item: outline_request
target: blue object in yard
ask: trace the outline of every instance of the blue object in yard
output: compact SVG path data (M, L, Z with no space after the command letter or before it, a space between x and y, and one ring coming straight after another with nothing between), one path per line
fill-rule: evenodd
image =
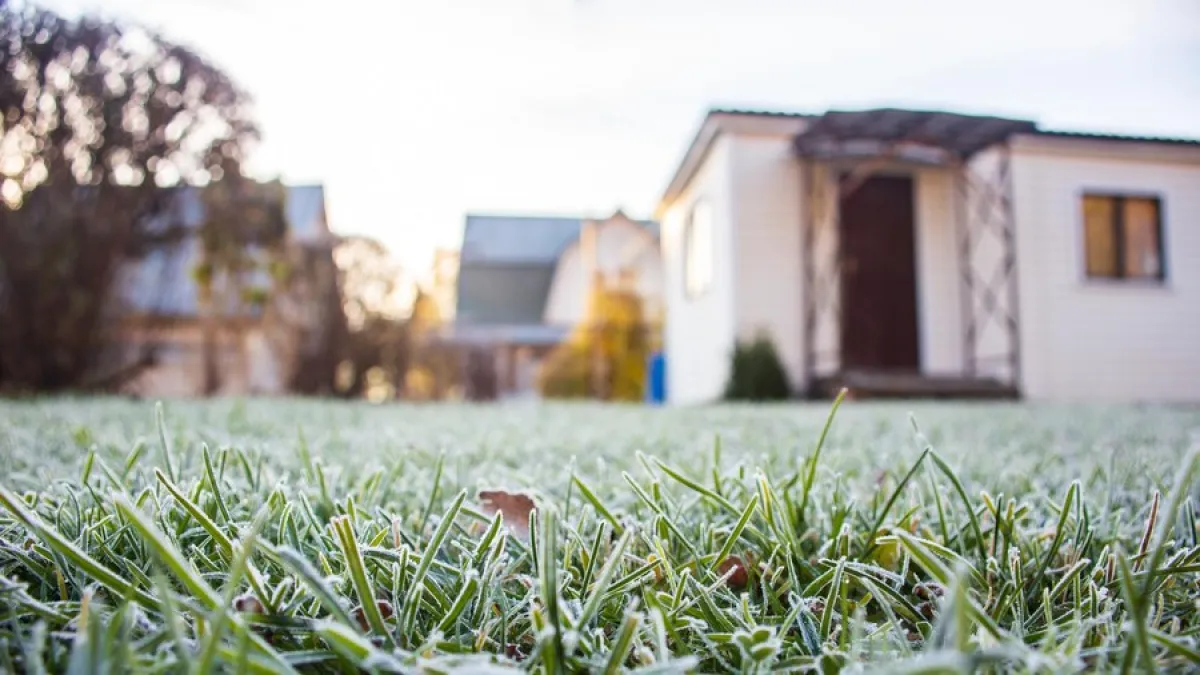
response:
M651 404L663 404L666 399L666 367L665 354L661 351L651 353L648 371L648 384L646 394L647 402Z

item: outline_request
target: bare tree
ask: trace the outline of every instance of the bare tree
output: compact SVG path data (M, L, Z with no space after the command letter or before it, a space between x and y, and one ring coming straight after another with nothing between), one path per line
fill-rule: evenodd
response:
M250 116L248 98L226 75L193 52L148 31L90 18L69 20L48 11L0 1L0 192L4 204L0 211L0 388L50 391L117 386L150 360L145 353L132 358L123 347L116 322L122 315L121 277L129 262L180 237L180 224L163 220L174 196L166 187L237 176L244 150L258 135Z
M227 328L236 347L241 372L246 373L248 369L244 329L254 310L262 310L269 289L263 286L253 286L249 276L257 269L269 269L273 262L282 262L283 255L280 249L287 229L284 187L279 182L259 183L231 171L203 191L205 217L200 228L200 259L197 267L198 299L202 331L203 393L208 396L216 393L221 385L218 351L219 335L223 326Z
M351 397L361 397L365 393L368 372L377 368L386 375L395 391L402 391L411 360L409 323L404 318L406 286L402 270L381 242L363 236L349 236L343 238L333 253L338 269L343 308L348 330L344 346L344 367L348 372L341 394Z

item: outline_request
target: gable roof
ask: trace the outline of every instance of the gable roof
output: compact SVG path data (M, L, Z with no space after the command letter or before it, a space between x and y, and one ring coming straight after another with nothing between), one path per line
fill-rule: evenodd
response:
M730 130L756 131L788 136L794 135L804 129L810 120L815 119L818 115L796 112L780 112L727 108L711 108L705 114L674 171L656 209L655 218L662 219L665 205L679 196L704 162L720 134Z
M798 154L817 157L844 152L845 142L872 141L887 143L905 141L936 147L960 159L965 159L978 152L1015 134L1037 132L1037 124L1031 121L988 116L931 111L885 108L881 109L852 111L832 110L814 119L794 140L794 148Z
M518 325L542 323L547 299L553 279L555 268L554 264L506 264L502 265L486 264L463 265L458 275L455 320L464 323Z
M747 132L786 134L796 137L813 132L807 143L796 138L797 150L812 152L815 141L828 140L832 137L848 140L854 131L859 133L854 140L889 140L905 128L932 133L941 143L952 145L954 151L970 154L979 150L981 145L1002 141L1010 135L1023 135L1099 141L1200 147L1200 139L1141 135L1077 132L1042 128L1032 121L962 114L943 111L928 111L891 108L856 110L833 110L817 114L721 108L709 109L684 154L659 202L655 216L661 218L667 205L683 192L721 134Z
M460 252L456 299L456 321L466 323L519 326L542 323L545 309L559 258L579 237L586 219L582 217L468 214L465 219L462 248ZM635 221L654 236L658 237L658 225L655 221ZM611 218L590 220L603 223Z
M583 219L574 217L558 217L487 215L468 214L465 221L460 259L461 264L485 263L498 264L553 264L569 243L578 237L582 227Z

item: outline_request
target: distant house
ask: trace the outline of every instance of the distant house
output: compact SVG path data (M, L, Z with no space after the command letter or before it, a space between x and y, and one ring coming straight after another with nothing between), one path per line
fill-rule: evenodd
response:
M286 283L273 277L267 269L256 269L248 274L244 286L265 291L266 303L247 305L234 319L229 306L219 313L217 360L221 384L218 394L286 394L302 365L328 346L337 323L332 313L340 304L332 255L335 239L328 227L322 186L288 186L286 208L288 226L283 245L283 261L291 272ZM121 287L125 313L124 336L131 351L152 347L157 364L142 373L130 389L145 396L182 397L203 394L203 326L195 272L200 259L198 233L206 213L199 189L185 188L178 191L172 205L173 212L163 218L184 227L186 234L178 244L154 252L126 268Z
M438 309L440 318L444 321L452 321L456 311L456 292L459 263L459 255L457 250L449 249L437 249L434 253L434 258L428 291L433 298Z
M661 314L663 277L657 223L633 220L619 211L604 219L469 214L466 218L456 280L454 321L447 328L444 338L454 345L490 350L496 358L500 390L507 395L529 395L534 389L538 365L544 355L563 341L573 327L585 317L591 280L597 274L613 284L620 279L633 284L642 297L648 318Z
M825 394L840 385L898 395L925 393L987 393L1047 400L1200 400L1200 173L1200 140L1047 131L1031 121L924 111L884 109L797 115L715 109L706 116L660 202L666 277L668 398L677 404L718 399L725 383L735 342L763 331L775 341L797 393Z

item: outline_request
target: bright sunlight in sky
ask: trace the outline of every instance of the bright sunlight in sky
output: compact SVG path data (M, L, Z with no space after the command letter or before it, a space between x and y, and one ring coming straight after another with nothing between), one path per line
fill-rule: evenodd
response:
M607 215L619 206L634 217L648 217L707 107L722 106L807 111L888 105L1025 116L1051 128L1200 136L1200 0L622 0L40 0L60 12L90 10L139 21L207 55L253 94L265 140L254 160L257 173L326 185L331 224L338 232L376 235L418 276L430 266L434 246L457 246L465 211L492 211Z

